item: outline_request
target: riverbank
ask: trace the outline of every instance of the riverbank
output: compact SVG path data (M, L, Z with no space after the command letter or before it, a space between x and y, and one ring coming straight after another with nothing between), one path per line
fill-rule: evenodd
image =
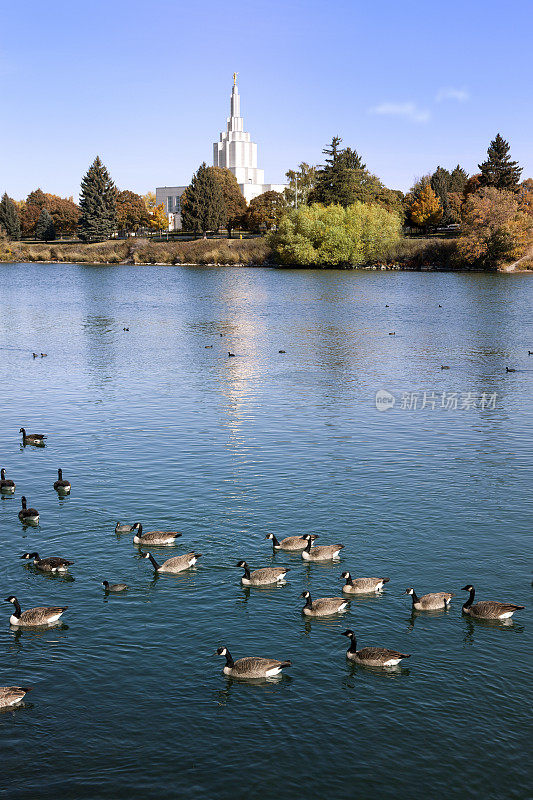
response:
M88 244L80 242L19 242L0 239L0 262L74 263L140 265L185 265L189 264L228 266L276 266L276 255L269 245L267 238L239 239L199 239L191 241L157 241L141 238L130 238ZM469 269L469 265L457 263L456 240L443 238L412 238L404 237L384 257L380 262L364 265L368 269L375 269L456 271L462 269ZM533 260L529 258L523 263L512 265L515 269L509 270L509 265L501 267L502 271L531 271L533 267Z

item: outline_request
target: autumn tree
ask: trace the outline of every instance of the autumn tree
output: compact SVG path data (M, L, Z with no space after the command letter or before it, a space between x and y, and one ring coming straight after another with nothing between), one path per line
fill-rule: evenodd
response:
M145 194L142 197L145 204L146 210L149 214L155 210L156 206L156 193L151 191L150 191Z
M493 186L498 189L517 191L522 170L516 161L511 161L509 143L498 133L495 139L491 141L487 151L488 157L482 164L478 165L481 172L481 186Z
M141 227L148 224L149 217L144 200L141 196L129 190L117 191L116 201L117 221L118 229L122 231L136 231Z
M116 188L106 168L97 156L84 177L81 186L80 215L78 228L80 238L87 242L110 238L116 229Z
M533 218L521 204L519 193L506 190L499 190L494 187L482 187L478 193L468 195L463 206L463 219L460 237L458 241L458 250L460 255L467 263L484 268L495 268L501 264L519 259L533 244Z
M52 219L56 235L63 236L73 235L76 233L80 214L80 209L73 201L72 197L68 198L64 198L54 195L46 194L46 198L45 209L49 212Z
M296 170L290 170L286 172L286 177L288 182L288 186L284 191L285 197L289 205L294 207L307 204L310 192L313 190L316 180L316 167L311 166L304 162L301 162Z
M283 194L272 190L270 190L259 195L251 200L245 216L245 225L248 230L255 232L259 232L262 230L269 230L274 226L278 224L282 216L287 211L287 204Z
M10 239L16 240L20 239L21 230L19 217L16 206L13 200L9 197L5 192L0 203L0 228L4 230L7 235Z
M208 169L218 183L222 192L225 209L225 221L223 224L228 231L229 238L231 238L232 230L242 225L247 208L247 204L239 188L236 177L229 169L218 167L209 167Z
M214 175L204 162L198 169L181 198L182 218L182 229L204 235L209 231L218 231L220 227L226 224L226 210L223 193L220 184Z
M414 200L409 209L409 215L410 219L413 224L426 230L438 224L442 218L443 212L441 202L428 182L421 190L417 198Z
M46 208L42 207L39 218L35 227L34 234L35 238L44 241L50 241L56 239L56 233L52 217Z
M167 232L169 223L167 214L165 208L164 203L157 205L151 215L148 215L148 226L154 230L161 231L166 230Z

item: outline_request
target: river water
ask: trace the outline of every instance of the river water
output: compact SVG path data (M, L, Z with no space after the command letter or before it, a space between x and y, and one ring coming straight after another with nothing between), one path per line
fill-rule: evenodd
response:
M0 714L0 790L6 798L212 798L318 799L339 797L528 798L527 766L532 632L530 559L533 348L531 276L211 268L0 265L0 442L1 464L17 485L15 496L0 498L1 599L15 593L23 606L68 605L62 627L36 631L11 629L7 602L0 617L0 684L34 687L22 708ZM174 547L152 549L157 560L194 550L203 554L196 569L180 576L155 576L129 535L114 535L117 520L184 533ZM310 621L301 616L300 592L307 587L313 597L339 596L346 568L355 576L391 577L382 596L355 598L345 617ZM222 644L236 657L258 655L293 660L281 680L253 686L223 676L223 659L212 654ZM299 555L273 554L265 533L319 533L319 544L343 542L342 560L334 565L305 565ZM401 669L377 673L354 666L345 659L347 626L356 632L359 646L381 645L412 654ZM474 583L479 599L507 600L526 606L509 625L477 623L460 615L465 583ZM276 564L291 567L285 587L245 591L240 585L240 558L254 568ZM19 557L25 550L72 559L71 580L35 574ZM455 591L450 612L412 616L407 586L420 593ZM17 517L22 493L40 512L40 527L24 529ZM21 448L19 427L49 435L44 449ZM52 487L59 466L72 484L71 497L58 498ZM103 579L130 585L125 596L104 596Z

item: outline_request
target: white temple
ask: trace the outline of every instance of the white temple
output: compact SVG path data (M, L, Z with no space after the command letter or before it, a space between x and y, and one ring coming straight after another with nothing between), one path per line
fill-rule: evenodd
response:
M213 165L229 169L236 177L240 189L247 202L262 193L271 190L282 192L287 186L282 184L264 184L264 170L257 168L257 144L251 141L251 135L244 131L244 121L240 114L240 97L237 84L237 73L234 73L230 110L230 115L227 119L226 131L222 132L218 141L213 146Z
M240 189L247 202L266 191L283 192L287 184L264 184L264 170L257 168L257 144L251 141L251 135L244 131L244 121L240 114L240 97L237 85L237 73L234 73L231 99L230 116L227 120L226 131L222 132L218 141L213 146L213 166L228 168L235 176ZM186 186L166 186L156 188L156 205L163 203L169 219L169 230L181 229L181 198Z

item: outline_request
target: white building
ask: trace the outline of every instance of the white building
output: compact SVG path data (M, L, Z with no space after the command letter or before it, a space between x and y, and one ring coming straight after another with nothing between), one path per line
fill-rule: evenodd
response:
M230 109L230 115L227 119L226 131L220 133L219 141L213 144L213 165L229 169L235 176L240 189L247 202L265 192L271 190L281 192L286 188L286 184L264 184L264 170L257 168L257 144L251 141L251 135L244 131L244 121L240 114L240 99L236 79L238 74L234 73Z
M227 119L226 130L220 134L219 141L213 144L213 165L229 169L235 176L240 189L247 202L266 191L283 192L288 184L264 184L264 170L257 168L257 144L251 141L251 135L244 131L244 121L240 114L240 99L236 79L238 74L234 73L230 109L230 115ZM156 205L163 203L169 219L169 230L181 229L181 196L187 186L156 187Z

